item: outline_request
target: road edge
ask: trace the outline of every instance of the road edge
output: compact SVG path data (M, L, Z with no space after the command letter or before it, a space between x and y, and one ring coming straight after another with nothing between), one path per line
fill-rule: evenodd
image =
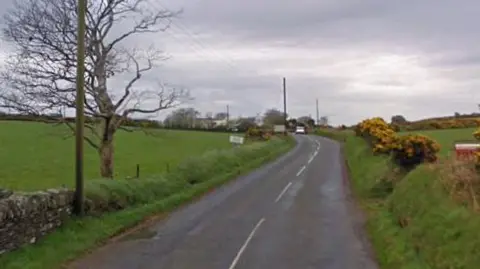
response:
M350 178L350 169L347 158L345 156L345 149L344 144L337 141L332 141L338 144L340 149L339 156L339 161L341 166L344 191L347 203L347 209L353 217L353 229L355 234L361 242L365 252L377 268L381 268L378 262L378 257L367 229L367 224L368 216L364 209L361 205L361 201L353 189Z
M364 208L361 205L361 199L356 194L351 183L350 175L351 173L347 158L346 157L345 140L339 140L334 138L323 136L319 134L314 134L329 142L338 146L339 152L338 160L340 164L342 172L342 180L344 192L347 204L347 209L352 217L354 234L358 237L364 248L363 249L367 255L376 267L380 269L380 265L378 261L378 256L373 245L367 226L368 215Z

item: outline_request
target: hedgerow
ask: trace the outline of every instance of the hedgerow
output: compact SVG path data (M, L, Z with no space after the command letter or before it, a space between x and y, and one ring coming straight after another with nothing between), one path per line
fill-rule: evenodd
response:
M438 119L433 119L425 120L414 122L410 122L402 124L397 124L398 128L405 131L429 130L440 129L453 129L470 128L474 128L480 126L480 119L477 117L471 117L469 118L460 118Z

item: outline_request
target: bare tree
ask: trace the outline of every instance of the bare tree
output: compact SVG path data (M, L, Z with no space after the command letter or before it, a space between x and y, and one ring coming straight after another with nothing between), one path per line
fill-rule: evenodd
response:
M98 151L100 158L100 172L103 177L113 177L114 136L117 130L123 129L122 124L131 114L151 114L177 105L188 93L183 89L177 89L160 84L154 89L138 89L137 83L145 72L152 70L156 63L166 59L161 52L151 47L144 51L126 48L124 42L140 34L164 31L169 27L171 19L179 13L166 10L156 10L149 6L147 0L94 0L88 2L86 19L87 23L85 41L86 53L85 92L85 116L94 119L95 124L85 124L89 131L84 140ZM3 32L4 39L12 44L15 50L7 59L5 68L0 75L1 81L5 83L4 91L0 93L0 106L22 113L33 115L42 115L63 107L75 109L76 58L77 36L77 0L19 0L4 17L5 25ZM125 81L123 88L112 89L107 86L113 77L118 81ZM71 131L75 131L73 125L64 121Z

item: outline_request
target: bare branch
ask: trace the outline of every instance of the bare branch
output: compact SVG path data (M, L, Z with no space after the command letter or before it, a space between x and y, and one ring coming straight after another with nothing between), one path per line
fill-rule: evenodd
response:
M171 22L181 11L159 10L152 9L147 0L101 0L88 2L86 18L87 23L85 40L86 44L85 83L85 115L98 119L103 119L104 126L98 125L104 130L99 130L93 125L86 125L93 135L84 139L97 150L106 133L109 139L113 139L113 135L123 120L133 113L151 113L174 106L179 95L157 92L158 107L152 108L145 107L145 103L150 101L146 96L148 92L134 88L144 73L153 70L156 62L166 60L160 51L150 48L144 51L139 49L126 49L121 46L124 41L139 34L160 32L168 29ZM4 83L4 89L0 93L0 106L24 114L43 115L67 108L75 108L76 91L77 5L77 0L18 0L4 18L3 37L14 49L0 72L0 82ZM114 90L107 87L111 80L121 81L130 75L118 99L114 97ZM68 122L61 122L74 131L75 127ZM132 98L137 100L134 106L129 105Z
M153 65L153 61L162 58L159 52L152 50L147 51L145 59L147 63L145 67L140 67L139 61L135 58L136 50L132 53L128 53L129 62L132 62L135 67L135 75L128 83L125 87L123 96L120 99L114 106L115 111L117 111L127 99L130 95L132 87L141 77L143 73L152 69Z
M130 133L136 131L134 129L130 129L122 126L119 126L118 129L123 131L130 132Z

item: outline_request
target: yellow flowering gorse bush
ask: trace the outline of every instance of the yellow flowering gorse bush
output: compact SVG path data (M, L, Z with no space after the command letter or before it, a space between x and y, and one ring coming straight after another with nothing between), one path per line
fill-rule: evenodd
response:
M245 134L245 138L249 140L261 140L266 141L271 139L273 135L272 133L267 130L255 127L250 127Z
M395 143L396 135L393 129L381 118L377 117L371 119L367 119L363 121L358 124L356 130L356 134L365 138L371 145L375 153L389 153Z
M440 145L435 141L423 135L412 134L398 137L396 142L396 146L392 150L392 154L395 161L399 164L404 167L414 167L414 166L424 162L435 162L437 159L437 154L440 150Z
M477 167L480 167L480 149L475 152L475 162ZM474 138L478 140L480 140L480 128L476 130L473 134Z
M433 162L437 160L437 154L440 149L440 145L435 141L423 135L413 135L399 136L389 124L379 117L364 120L357 125L355 131L357 136L363 137L372 147L373 153L384 154L391 154L395 162L406 168L411 168L423 162Z

